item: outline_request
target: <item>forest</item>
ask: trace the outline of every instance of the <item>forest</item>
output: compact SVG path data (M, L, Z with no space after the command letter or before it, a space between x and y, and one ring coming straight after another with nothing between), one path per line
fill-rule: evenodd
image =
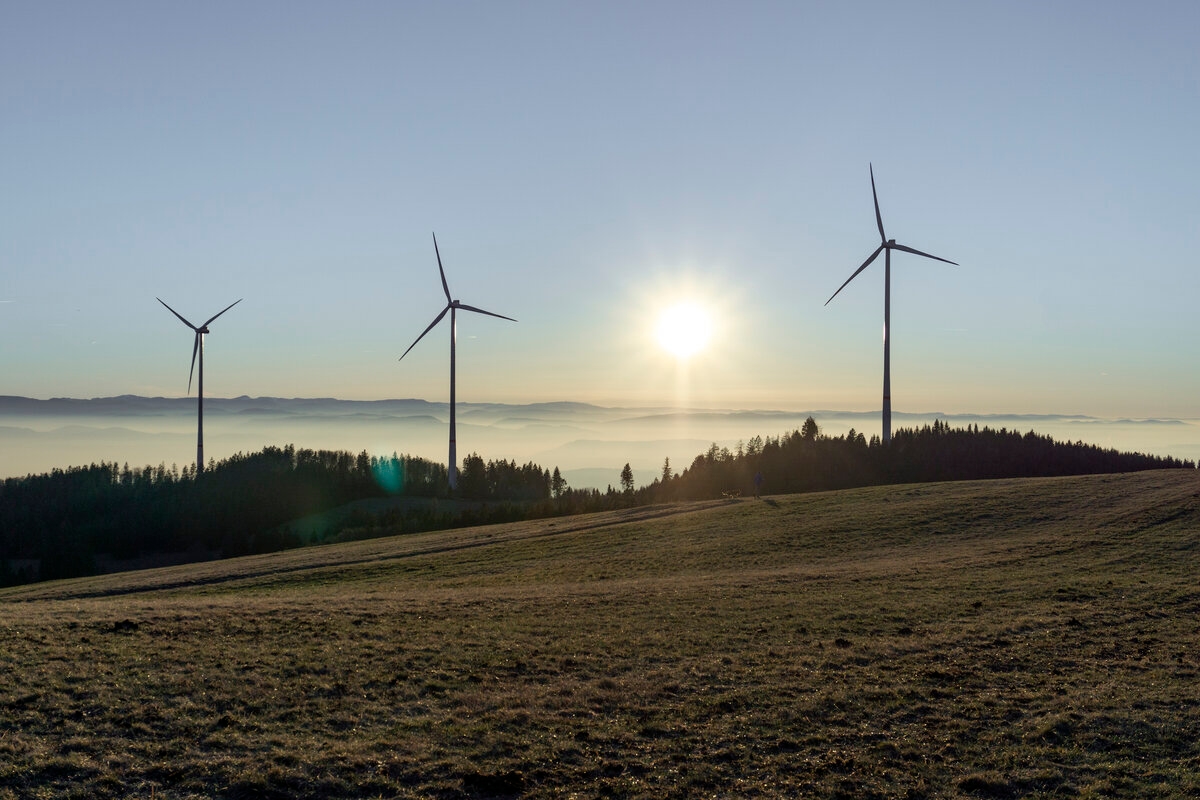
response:
M450 496L446 466L416 457L274 447L209 463L207 469L95 464L5 480L0 485L0 586L103 572L105 564L157 554L175 554L183 560L240 556L328 542L680 500L818 491L881 484L1123 472L1169 468L1196 468L1192 461L1111 450L1080 442L1064 443L1034 433L974 427L953 429L939 421L919 429L898 429L888 445L855 431L836 437L823 435L811 417L802 428L781 436L755 437L731 450L713 445L677 474L666 460L659 476L646 486L635 488L628 464L608 491L569 488L559 470L501 460L485 461L474 452L463 459L457 492ZM357 508L315 533L298 531L295 520L369 498L412 498L376 513Z
M780 437L754 437L734 452L713 445L677 477L666 467L650 491L666 499L693 499L754 492L756 475L761 475L761 491L773 494L817 491L886 484L1127 472L1166 468L1196 468L1193 462L1173 458L1121 452L1079 442L1061 443L1032 431L1022 434L1014 430L972 427L952 428L941 420L918 429L898 429L887 446L876 435L869 439L852 429L840 438L823 436L811 416L801 429Z

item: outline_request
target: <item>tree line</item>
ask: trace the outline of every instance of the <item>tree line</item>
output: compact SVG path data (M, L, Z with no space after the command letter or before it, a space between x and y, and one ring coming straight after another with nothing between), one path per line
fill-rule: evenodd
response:
M1058 442L1049 436L974 425L955 429L940 420L920 428L895 430L890 445L852 429L845 435L833 437L821 434L817 423L810 416L802 428L785 435L764 438L756 436L732 451L713 445L680 474L673 474L666 464L662 475L638 494L665 500L698 499L760 491L774 494L818 491L884 484L1111 473L1173 468L1196 468L1195 462L1173 458L1118 451L1080 442Z
M275 447L211 462L205 470L100 463L0 482L0 585L92 574L99 571L98 556L125 559L152 554L194 552L213 558L275 551L315 543L609 509L622 506L756 493L793 493L892 483L1124 472L1164 468L1196 468L1193 462L1106 449L1080 442L1062 443L1038 434L974 427L954 429L939 421L919 429L898 429L889 445L855 431L836 437L822 435L811 417L802 428L781 436L754 437L732 451L714 444L679 474L665 461L661 475L637 489L628 463L618 475L619 489L572 489L556 466L551 472L533 463L484 459L474 452L464 458L455 500L470 502L407 504L376 513L357 510L316 534L300 533L292 523L303 517L371 497L450 499L446 466L417 457Z
M382 457L338 451L301 449L288 445L210 462L205 470L164 466L136 468L105 462L5 480L0 484L0 585L97 573L97 555L126 560L149 554L195 551L225 557L267 552L314 543L286 526L290 521L364 498L394 496L437 498L448 496L446 467L419 457L395 455ZM466 496L486 498L549 498L551 475L531 465L521 468L510 462L487 462L472 454L468 459Z

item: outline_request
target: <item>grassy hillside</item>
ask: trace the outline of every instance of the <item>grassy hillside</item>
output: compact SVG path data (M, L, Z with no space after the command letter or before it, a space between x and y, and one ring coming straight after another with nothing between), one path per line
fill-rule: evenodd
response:
M1200 667L1200 478L1186 470L1089 477L880 487L839 492L668 506L322 547L258 557L23 587L0 592L0 797L775 797L1185 797L1200 794L1198 671Z

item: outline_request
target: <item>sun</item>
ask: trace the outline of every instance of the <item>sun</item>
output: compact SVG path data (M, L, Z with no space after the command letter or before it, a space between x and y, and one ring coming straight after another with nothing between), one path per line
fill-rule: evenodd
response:
M681 302L662 311L658 318L655 328L655 337L659 345L670 354L681 360L685 360L705 349L711 339L713 326L711 315L705 308L695 302Z

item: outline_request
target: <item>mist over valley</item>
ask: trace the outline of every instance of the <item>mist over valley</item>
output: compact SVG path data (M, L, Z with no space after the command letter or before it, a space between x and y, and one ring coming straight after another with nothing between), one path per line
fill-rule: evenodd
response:
M735 409L679 409L664 407L608 407L575 402L517 404L458 403L458 455L536 463L549 470L557 465L572 487L602 489L616 484L623 464L630 463L639 486L654 480L667 457L678 472L713 444L733 450L754 436L775 436L797 430L811 415L826 435L839 436L853 429L870 437L879 431L879 411ZM196 398L122 396L91 399L0 397L0 477L16 477L102 461L136 466L191 463L195 456ZM270 445L292 444L303 448L341 450L379 455L406 454L446 463L448 404L417 399L361 401L326 398L242 397L205 399L205 457L217 460ZM1080 441L1118 450L1200 460L1200 421L1188 419L1116 419L1064 414L950 414L931 411L893 414L896 427L920 427L939 419L953 427L978 426L1040 433L1065 442Z

